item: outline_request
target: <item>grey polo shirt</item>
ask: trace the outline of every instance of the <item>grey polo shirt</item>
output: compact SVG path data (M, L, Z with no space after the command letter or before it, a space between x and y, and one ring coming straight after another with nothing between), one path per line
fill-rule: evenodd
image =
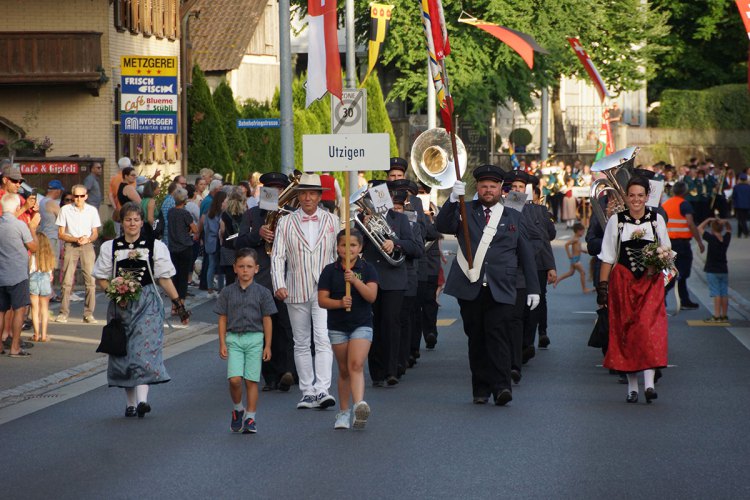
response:
M239 284L239 280L234 283L222 289L213 311L219 315L227 316L227 332L236 333L263 332L263 317L278 313L270 290L260 285L254 281L244 289Z
M0 286L13 286L29 278L29 259L27 250L25 244L33 241L30 231L26 224L20 221L12 214L3 214L0 218L0 233L2 236L0 239Z

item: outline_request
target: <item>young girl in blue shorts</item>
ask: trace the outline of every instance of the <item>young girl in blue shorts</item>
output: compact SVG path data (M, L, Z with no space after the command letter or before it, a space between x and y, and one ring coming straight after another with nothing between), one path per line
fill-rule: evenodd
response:
M372 304L376 300L378 290L376 270L373 265L358 257L362 250L363 241L361 233L352 230L347 241L344 230L337 235L337 251L339 259L323 269L318 285L318 300L320 307L328 310L327 321L330 341L337 361L339 374L338 383L340 410L336 417L334 429L364 428L370 413L370 407L364 400L364 364L367 359L373 335ZM347 247L352 260L351 269L345 270L345 263ZM350 282L351 290L351 297L345 297L345 284ZM350 395L354 404L353 409L354 419L351 425Z

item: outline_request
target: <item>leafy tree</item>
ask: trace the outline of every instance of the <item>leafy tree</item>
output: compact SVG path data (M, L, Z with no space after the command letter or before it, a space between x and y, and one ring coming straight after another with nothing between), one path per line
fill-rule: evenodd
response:
M747 78L747 51L748 45L745 29L734 0L650 0L654 6L670 13L669 23L671 30L662 42L671 48L654 59L661 68L648 82L649 101L661 100L661 93L666 89L698 90L723 84L745 82Z
M188 136L189 167L191 173L196 173L202 168L211 168L215 171L226 174L232 171L233 163L229 151L222 124L212 98L205 77L197 65L193 67L192 85L188 90L188 110L190 121Z
M237 126L237 119L241 117L235 101L231 87L223 80L213 93L213 100L219 116L227 142L230 154L233 161L233 168L238 178L245 179L250 171L250 165L249 148L247 142L246 137Z
M381 86L378 77L377 71L374 71L365 83L365 88L367 91L367 109L368 133L388 133L390 138L390 156L394 157L399 155L397 143L392 124L387 113Z
M649 3L638 0L529 0L522 2L507 0L473 0L470 6L463 2L443 2L452 53L446 61L457 114L481 130L485 128L496 105L512 100L518 103L523 113L529 111L533 105L532 97L544 86L551 87L556 132L563 133L562 114L559 105L559 82L562 76L578 76L588 78L565 38L577 36L587 48L612 93L639 88L655 72L654 57L664 49L661 41L666 32L666 14L653 9ZM387 100L401 99L417 110L426 107L426 56L424 36L418 2L402 2L397 5L391 21L389 36L381 51L381 63L399 75L388 95ZM508 47L480 29L456 22L465 7L478 18L497 23L532 35L550 54L536 54L534 69L530 71L520 57ZM360 42L364 42L369 34L369 0L356 0L356 30ZM567 147L564 135L556 135L555 147L564 151ZM294 0L304 10L306 2Z
M251 171L268 172L279 170L280 160L280 130L276 128L256 128L254 129L241 129L244 133L248 147L249 166ZM249 98L242 107L242 118L279 118L280 114L277 108L273 108L268 102L262 103Z

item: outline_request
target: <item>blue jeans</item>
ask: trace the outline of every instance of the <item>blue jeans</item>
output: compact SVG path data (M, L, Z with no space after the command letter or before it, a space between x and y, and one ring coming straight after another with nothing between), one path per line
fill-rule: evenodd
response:
M208 264L207 277L207 287L210 289L214 289L214 277L218 275L218 282L215 288L217 290L221 290L224 286L224 274L217 274L220 268L219 264L220 256L220 251L215 252L207 255Z

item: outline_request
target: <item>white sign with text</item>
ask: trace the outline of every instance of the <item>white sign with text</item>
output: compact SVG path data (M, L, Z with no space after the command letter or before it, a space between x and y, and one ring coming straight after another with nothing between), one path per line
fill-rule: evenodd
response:
M390 138L388 134L380 133L378 134L335 134L303 135L303 168L304 172L325 171L389 170Z

